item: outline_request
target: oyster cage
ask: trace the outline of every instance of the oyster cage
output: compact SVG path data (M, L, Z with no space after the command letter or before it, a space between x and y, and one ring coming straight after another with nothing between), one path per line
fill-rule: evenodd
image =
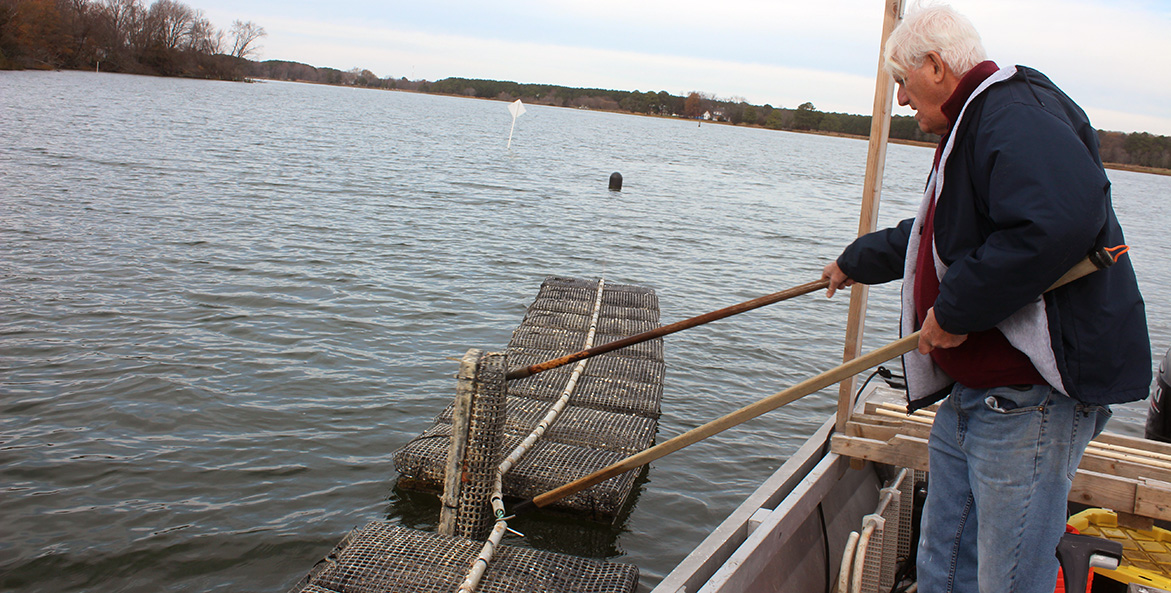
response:
M652 445L658 428L664 372L661 338L590 358L563 414L526 456L504 477L503 490L506 497L528 499L602 469ZM505 351L508 368L520 368L583 350L598 284L588 280L551 277L546 279ZM510 451L535 427L551 403L562 394L574 365L567 365L507 383L502 451ZM434 425L394 454L401 488L441 493L452 427L453 403L437 416ZM636 286L605 284L594 346L654 329L659 321L658 299L653 290ZM626 472L549 506L598 520L615 521L631 495L638 472Z
M420 531L380 522L374 522L353 531L289 593L432 593L457 590L484 543L460 537ZM632 565L602 562L578 557L502 545L476 591L482 593L554 592L559 593L605 593L634 592L638 580L638 569Z
M457 392L474 394L470 400L468 437L458 448L465 447L462 480L466 482L455 517L456 533L481 532L487 519L475 513L463 498L483 498L484 475L494 471L500 460L531 432L566 388L573 364L500 385L505 369L531 365L582 350L597 297L597 284L592 281L547 277L503 355L472 350L463 358ZM661 339L590 358L564 412L502 481L505 497L530 498L594 472L653 445L658 426L664 369ZM457 590L485 545L482 540L415 530L385 522L373 522L353 531L291 589L290 593L426 593ZM499 545L476 589L477 593L534 592L561 593L634 593L638 582L638 567L537 550ZM454 403L438 414L433 425L394 455L400 488L442 493L453 430ZM658 300L652 290L634 286L604 285L594 346L659 327ZM626 472L551 506L613 522L629 500L638 472Z

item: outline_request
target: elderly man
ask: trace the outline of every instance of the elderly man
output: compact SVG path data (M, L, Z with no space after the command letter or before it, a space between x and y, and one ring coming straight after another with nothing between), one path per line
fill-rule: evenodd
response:
M1111 206L1109 184L1099 157L1096 133L1079 107L1040 72L1020 66L1002 68L986 60L980 39L969 21L944 5L909 13L887 42L884 65L897 80L899 105L910 105L922 130L942 135L918 215L891 228L860 237L823 271L830 284L828 294L857 282L872 284L903 278L903 334L921 329L918 351L903 357L911 410L942 401L929 440L930 481L917 560L920 592L1047 593L1053 591L1057 568L1055 549L1065 526L1067 496L1083 450L1111 416L1107 405L1145 398L1151 379L1151 358L1143 303L1128 259L1047 294L1043 291L1094 248L1120 246L1124 238Z

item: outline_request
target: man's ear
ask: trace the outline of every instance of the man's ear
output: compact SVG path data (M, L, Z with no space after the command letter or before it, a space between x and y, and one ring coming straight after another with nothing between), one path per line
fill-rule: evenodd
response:
M943 81L946 76L947 71L947 67L938 52L932 51L927 54L926 58L932 66L932 70L931 75L934 82L939 83Z

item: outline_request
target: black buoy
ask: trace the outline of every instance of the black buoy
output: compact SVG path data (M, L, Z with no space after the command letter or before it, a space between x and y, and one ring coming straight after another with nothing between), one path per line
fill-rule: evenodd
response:
M1156 378L1155 390L1151 397L1146 426L1145 435L1148 439L1171 443L1171 410L1167 410L1171 403L1171 350L1168 351L1161 363Z
M609 189L612 191L621 191L623 182L622 176L619 172L615 172L610 175L609 182Z

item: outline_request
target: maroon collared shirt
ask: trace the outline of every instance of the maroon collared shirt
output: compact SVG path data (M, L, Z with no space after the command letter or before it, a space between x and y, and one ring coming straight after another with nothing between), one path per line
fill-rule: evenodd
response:
M955 348L936 349L931 352L932 360L952 378L965 386L980 389L1019 384L1042 384L1046 383L1027 356L1012 346L1001 331L992 329L970 333L965 341ZM934 265L933 250L935 201L931 200L924 218L916 265L916 278L913 290L916 313L916 329L920 328L927 313L940 294L940 284ZM948 119L949 129L940 141L935 154L934 167L938 169L943 148L965 103L978 86L999 69L993 61L983 61L963 76L953 93L940 109Z

